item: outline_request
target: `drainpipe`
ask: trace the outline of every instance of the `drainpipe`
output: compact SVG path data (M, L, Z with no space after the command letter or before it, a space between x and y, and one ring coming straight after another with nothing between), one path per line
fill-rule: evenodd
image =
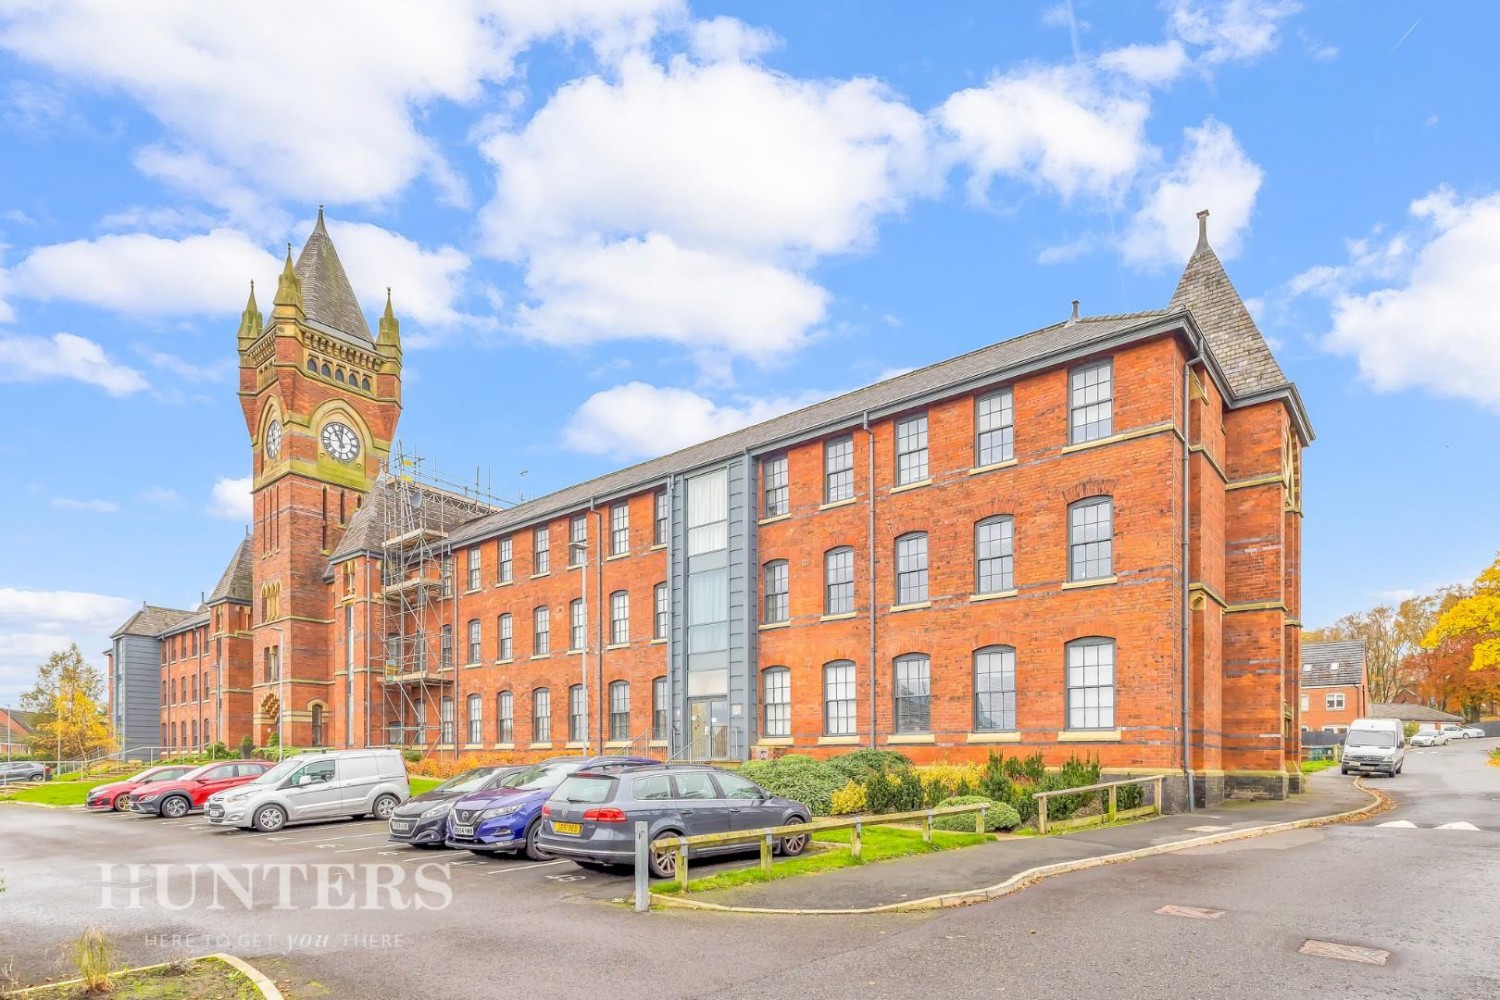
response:
M603 755L608 734L606 726L607 697L604 682L604 663L606 640L605 624L604 581L605 555L606 551L603 512L596 509L596 498L591 497L590 512L594 515L596 563L596 642L598 653L596 660L596 716L598 721L597 740L599 753ZM585 551L585 566L587 562L587 555ZM587 604L585 608L587 626ZM587 705L587 687L585 695ZM587 742L584 750L587 754Z
M877 744L876 730L877 726L876 660L877 652L876 583L876 555L875 468L874 464L875 448L873 431L869 421L869 414L867 409L862 416L862 426L867 436L868 518L867 538L868 566L867 586L869 649L869 721L870 725L869 744L871 749L875 749Z
M1186 786L1186 804L1188 813L1195 811L1194 778L1191 763L1191 595L1189 587L1190 534L1191 392L1194 366L1202 362L1205 357L1201 338L1196 345L1196 354L1184 363L1182 498L1181 576L1182 594L1181 677L1182 699L1182 765Z
M674 572L674 529L673 508L675 496L675 475L668 475L664 485L667 501L668 515L665 535L666 555L666 584L668 588L668 617L666 637L666 675L668 683L666 697L668 716L664 735L666 744L665 759L671 760L678 748L674 744L680 711L673 691L678 672L675 668L676 643L674 639L676 623L673 616ZM653 534L656 515L653 496ZM653 596L653 635L655 609ZM684 678L682 687L685 692L686 683Z

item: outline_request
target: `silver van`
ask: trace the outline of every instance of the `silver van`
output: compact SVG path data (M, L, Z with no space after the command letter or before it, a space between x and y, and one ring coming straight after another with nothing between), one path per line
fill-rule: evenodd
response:
M284 759L255 781L209 796L204 810L210 824L256 829L267 833L291 823L370 815L381 820L388 819L397 806L411 797L404 759L394 748L308 752Z

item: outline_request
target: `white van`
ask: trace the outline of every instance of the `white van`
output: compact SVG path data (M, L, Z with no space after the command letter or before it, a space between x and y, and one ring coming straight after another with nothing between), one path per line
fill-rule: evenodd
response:
M292 823L369 815L381 820L388 819L397 806L411 797L404 759L395 748L310 752L286 758L253 782L209 796L204 810L211 825L246 827L270 833Z
M1345 735L1341 772L1347 774L1351 772L1380 772L1392 777L1401 772L1404 765L1405 750L1404 727L1399 720L1361 718L1353 721Z

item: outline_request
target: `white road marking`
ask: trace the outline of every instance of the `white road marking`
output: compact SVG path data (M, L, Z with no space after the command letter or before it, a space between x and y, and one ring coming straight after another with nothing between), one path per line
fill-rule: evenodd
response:
M1300 953L1310 955L1383 966L1390 955L1390 951L1309 939L1298 949Z
M433 860L437 858L466 854L470 852L463 850L439 852L431 854L424 853L420 856L409 859L402 863L423 862Z
M369 833L349 836L341 835L330 836L326 830L322 836L306 840L289 841L293 844L305 844L310 843L322 845L335 843L352 839L361 839L372 836L381 836L386 835L387 831L382 830Z
M571 863L566 860L556 860L530 864L522 866L508 866L485 873L490 875L519 872L538 868L554 866Z
M333 853L338 854L352 853L371 850L376 850L387 847L387 844L378 844L374 845L368 845L363 847L349 848L334 851ZM391 855L405 853L401 851L384 851L383 855Z
M1444 830L1456 830L1477 831L1478 827L1465 821L1458 821L1437 826L1435 829Z
M1378 824L1379 828L1394 828L1415 829L1417 825L1407 820L1396 820Z

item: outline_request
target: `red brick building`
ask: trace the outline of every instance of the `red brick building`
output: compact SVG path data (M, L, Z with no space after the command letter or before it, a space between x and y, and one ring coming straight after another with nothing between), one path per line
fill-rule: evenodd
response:
M402 745L534 754L622 747L707 760L888 745L923 760L1041 751L1050 765L1086 753L1117 773L1165 773L1179 803L1190 782L1200 803L1235 794L1282 796L1299 786L1301 454L1313 435L1304 410L1210 247L1203 212L1198 245L1167 308L1071 319L507 509L427 482L390 453L400 406L401 346L390 301L373 340L320 219L295 266L288 257L269 321L249 302L240 327L241 397L254 457L252 730L261 743L280 726L289 744Z
M1370 703L1366 659L1366 645L1364 640L1305 643L1302 648L1302 665L1300 707L1300 726L1305 730L1341 733L1346 731L1354 719L1368 716Z

